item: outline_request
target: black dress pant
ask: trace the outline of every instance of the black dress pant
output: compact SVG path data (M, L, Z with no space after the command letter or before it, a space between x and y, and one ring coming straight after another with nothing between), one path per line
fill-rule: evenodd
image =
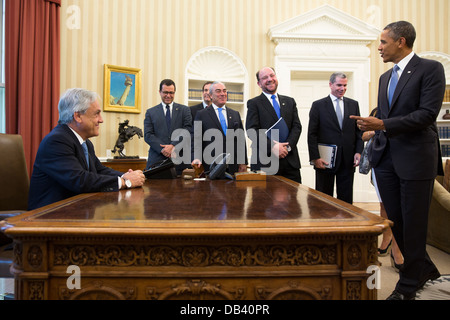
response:
M396 288L401 293L409 295L416 292L421 281L429 274L433 272L437 272L437 268L431 260L426 251L426 245L428 218L428 214L434 186L434 180L403 180L397 175L390 156L390 152L387 149L379 165L374 169L380 194L389 219L394 223L392 230L397 243L404 257L404 265L402 270L400 270L400 278Z

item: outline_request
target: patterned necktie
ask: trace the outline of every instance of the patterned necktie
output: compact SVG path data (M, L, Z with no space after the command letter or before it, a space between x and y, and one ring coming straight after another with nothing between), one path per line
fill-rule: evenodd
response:
M336 100L336 113L338 120L340 128L342 129L343 119L342 111L339 104L340 99L336 99L335 102Z
M399 79L398 76L398 72L399 68L398 65L395 65L392 72L391 79L389 87L388 95L389 103L389 107L391 107L392 103L393 96Z
M86 142L84 142L83 141L82 146L85 156L86 160L88 169L89 169L89 157L88 150Z
M279 118L281 117L280 112L280 107L278 102L276 98L276 95L272 95L271 98L272 98L273 106L278 117Z
M224 116L222 112L223 108L218 108L219 118L222 128L223 131L226 136L227 130L227 124Z
M168 105L166 105L166 119L167 127L170 133L171 126L171 122L170 107L169 105Z

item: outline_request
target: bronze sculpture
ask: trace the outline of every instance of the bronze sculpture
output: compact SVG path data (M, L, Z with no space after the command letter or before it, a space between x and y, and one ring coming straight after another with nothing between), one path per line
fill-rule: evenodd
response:
M123 152L124 148L124 144L130 140L132 140L135 135L142 139L143 135L142 129L134 126L129 126L129 120L125 120L125 121L119 124L119 130L118 128L119 136L112 152L114 153L118 152L119 156L115 156L114 159L133 159L140 158L137 156L126 156Z

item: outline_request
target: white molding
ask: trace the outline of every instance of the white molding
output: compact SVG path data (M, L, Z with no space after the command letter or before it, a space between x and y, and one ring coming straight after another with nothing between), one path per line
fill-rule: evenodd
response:
M427 51L429 52L418 53L418 55L422 58L434 60L438 61L442 63L444 67L446 76L446 83L450 85L450 55L445 53L432 51Z

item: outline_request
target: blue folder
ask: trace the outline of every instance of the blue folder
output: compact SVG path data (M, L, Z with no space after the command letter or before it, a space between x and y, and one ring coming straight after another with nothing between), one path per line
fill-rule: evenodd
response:
M274 130L278 130L278 137L279 137L277 141L282 143L287 142L287 139L289 135L289 130L285 121L282 117L274 124L274 125L265 132L268 138L272 140L276 140L272 138L272 134Z

